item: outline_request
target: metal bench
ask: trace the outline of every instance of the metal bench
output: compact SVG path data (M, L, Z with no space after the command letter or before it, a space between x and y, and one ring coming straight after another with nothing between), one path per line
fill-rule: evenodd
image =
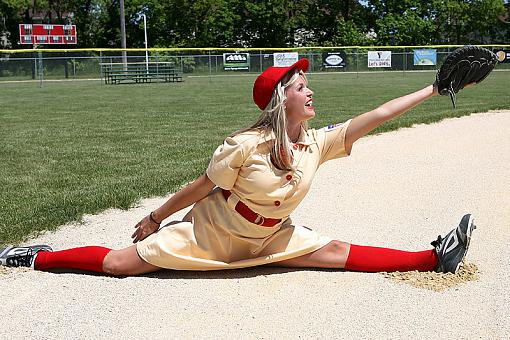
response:
M167 65L149 65L148 69L145 65L139 65L141 64L134 65L128 64L126 69L124 69L124 65L114 64L116 65L103 65L103 71L105 84L119 84L124 81L129 81L137 83L148 83L160 81L169 82L182 82L183 80L181 75L177 71L177 70Z

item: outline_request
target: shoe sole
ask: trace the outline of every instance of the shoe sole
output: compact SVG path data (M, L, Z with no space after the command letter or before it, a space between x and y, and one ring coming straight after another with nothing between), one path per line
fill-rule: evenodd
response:
M5 253L9 252L13 247L12 246L8 246L6 247L5 247L1 249L0 250L0 266L6 266L7 264L2 260L1 259Z
M472 232L475 228L476 230L476 225L474 225L474 219L473 215L471 215L468 222L468 225L466 233L466 248L462 257L462 258L457 265L456 270L455 268L455 273L456 275L467 254L467 252L469 248Z
M48 251L52 252L53 250L50 246L46 245L42 245L38 244L40 245L26 246L20 246L19 248L31 248L32 250L35 254L34 255L40 251ZM18 248L19 247L10 246L6 246L8 247L2 248L0 250L0 266L7 266L6 259L2 260L1 259L4 254L9 252L10 250L14 248Z

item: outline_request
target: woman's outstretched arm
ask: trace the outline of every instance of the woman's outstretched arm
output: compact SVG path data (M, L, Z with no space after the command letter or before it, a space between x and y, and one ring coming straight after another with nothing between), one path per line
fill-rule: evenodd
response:
M431 85L421 90L412 93L392 100L371 111L362 114L353 118L347 129L345 139L345 146L348 153L350 153L352 146L354 142L385 122L398 116L423 102L425 100L438 94L436 89Z
M156 220L160 222L169 216L193 204L207 196L216 185L209 179L205 173L176 193L166 202L160 207L154 211L153 216Z
M206 174L203 174L194 181L183 188L176 193L161 206L153 212L152 217L159 223L174 213L191 205L207 196L214 187L215 185L207 176ZM160 226L152 222L148 215L135 226L136 230L132 235L133 243L135 243L143 239L157 230Z

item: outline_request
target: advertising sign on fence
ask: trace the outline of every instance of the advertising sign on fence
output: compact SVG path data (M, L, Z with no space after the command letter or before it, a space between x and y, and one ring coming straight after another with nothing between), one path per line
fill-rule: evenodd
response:
M224 70L228 71L237 70L244 70L249 71L250 60L250 56L249 53L223 53L223 58Z
M369 51L368 54L368 67L391 67L391 51Z
M418 50L414 50L414 65L436 65L437 61L437 54L435 49L420 49Z
M274 66L283 67L287 66L291 66L293 64L298 61L299 55L298 57L298 52L286 52L284 53L275 53L273 54L274 60Z
M340 51L342 52L330 52L324 53L322 54L323 62L323 67L327 69L330 68L342 68L346 67L346 61L347 57L345 53L346 52Z
M510 50L494 50L494 51L496 54L499 62L502 63L510 63Z

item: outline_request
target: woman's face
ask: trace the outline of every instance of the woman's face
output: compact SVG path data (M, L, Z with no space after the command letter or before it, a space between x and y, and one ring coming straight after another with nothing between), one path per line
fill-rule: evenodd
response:
M312 101L312 97L313 93L311 89L307 87L305 79L300 75L296 81L286 89L286 101L285 103L287 119L290 124L298 124L314 117L315 115L314 107Z

